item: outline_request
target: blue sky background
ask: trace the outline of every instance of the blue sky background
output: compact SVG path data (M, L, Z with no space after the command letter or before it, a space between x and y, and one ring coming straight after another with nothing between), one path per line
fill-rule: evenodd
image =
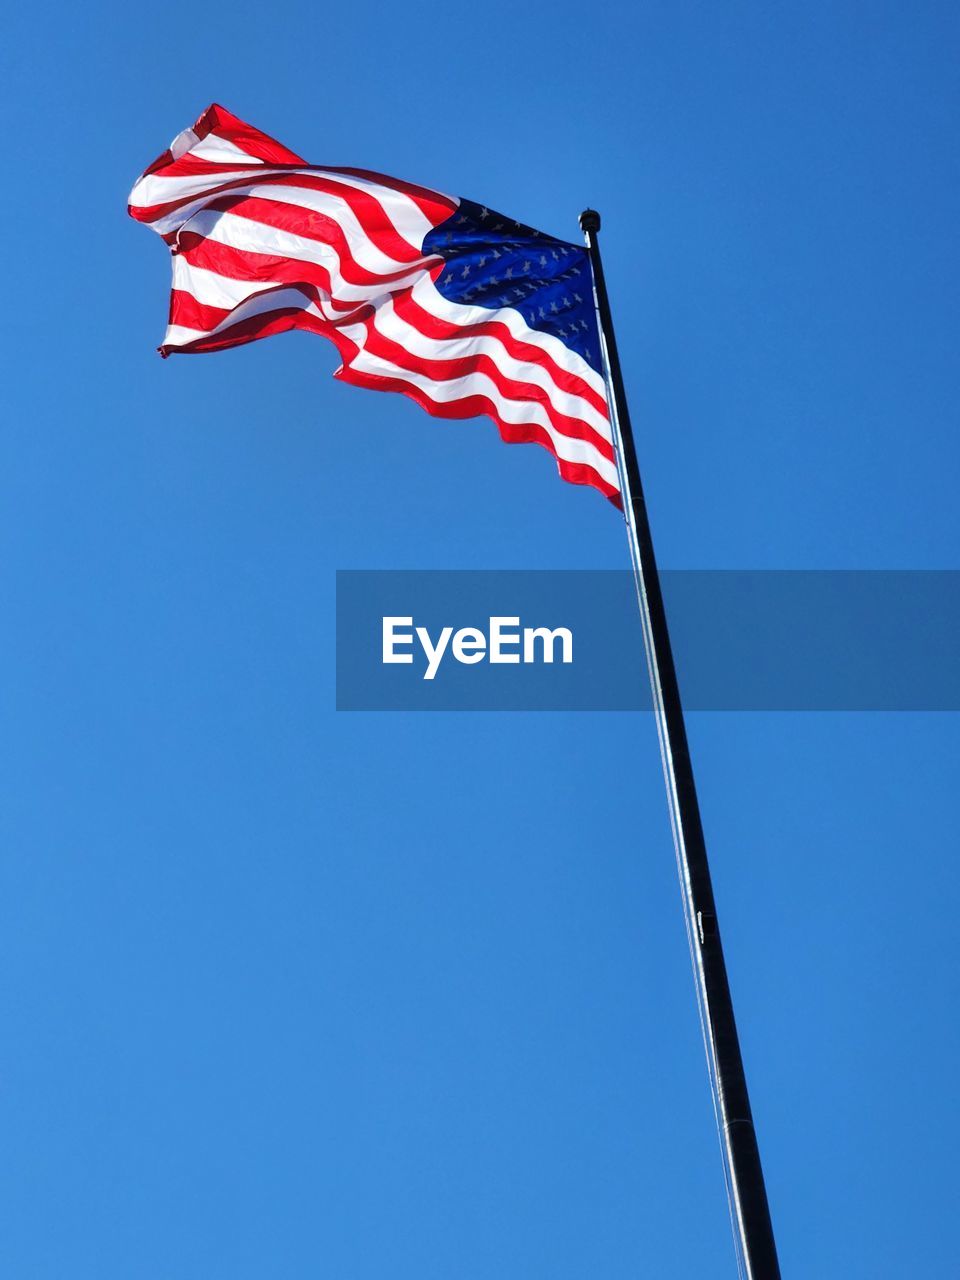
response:
M570 239L588 202L604 213L603 245L661 563L674 568L960 568L956 429L958 20L955 5L814 3L321 6L291 1L283 6L20 6L5 18L0 85L5 130L0 665L0 1265L16 1280L243 1280L268 1276L341 1280L566 1280L735 1275L652 719L648 714L344 715L334 708L334 575L336 568L625 568L623 525L599 495L561 484L544 450L502 447L489 423L438 423L407 401L332 383L333 348L294 334L208 358L159 360L170 268L162 244L124 215L135 175L214 98L316 162L372 167L467 196ZM690 726L726 946L785 1275L823 1280L954 1275L957 1184L956 715L696 714Z

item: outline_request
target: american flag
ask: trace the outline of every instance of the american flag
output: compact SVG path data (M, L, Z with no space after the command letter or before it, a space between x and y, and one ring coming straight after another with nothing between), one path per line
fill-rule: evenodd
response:
M297 327L333 340L343 363L334 376L361 387L402 392L438 418L490 417L508 443L537 442L553 452L563 480L593 486L620 506L620 488L603 375L589 261L585 248L553 238L481 205L361 169L317 167L215 104L140 176L130 196L129 214L159 232L170 248L174 265L169 324L160 354L217 351Z

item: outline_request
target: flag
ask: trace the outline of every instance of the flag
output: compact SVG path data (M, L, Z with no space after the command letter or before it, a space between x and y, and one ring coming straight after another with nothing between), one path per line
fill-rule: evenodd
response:
M589 260L585 248L553 238L473 202L361 169L312 166L273 139L214 104L141 175L130 195L129 214L158 232L172 251L173 277L169 323L160 354L213 352L291 329L305 329L334 341L343 363L334 376L358 386L404 393L433 415L452 419L488 415L506 443L537 442L553 452L563 480L592 486L620 506L620 489L604 383Z

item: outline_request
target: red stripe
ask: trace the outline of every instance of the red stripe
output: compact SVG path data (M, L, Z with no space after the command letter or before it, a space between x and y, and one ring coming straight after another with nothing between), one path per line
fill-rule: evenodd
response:
M241 177L205 188L199 191L151 206L141 205L128 205L128 213L136 220L149 224L154 222L190 205L195 204L201 209L213 198L233 190L256 186L261 182L280 182L285 174L274 170L266 171L258 168L255 174L246 173ZM161 177L169 176L165 172Z
M315 190L341 198L351 207L365 234L387 255L401 262L413 261L422 255L422 247L403 237L394 224L386 207L372 194L323 177L318 173L271 171L257 171L255 176L246 175L173 200L150 206L128 205L128 212L135 220L149 224L196 203L199 209L226 193L255 187L262 183ZM440 223L450 215L444 210Z
M382 273L372 271L361 264L353 255L352 249L343 230L331 216L255 195L248 196L233 194L220 197L206 205L205 209L230 213L257 225L297 235L335 250L339 258L341 275L348 283L359 286L371 285L388 286L400 281L412 281L411 264L392 272ZM434 258L427 261L442 267L442 259ZM419 259L416 271L424 270L423 259ZM259 253L263 250L251 248L250 252ZM296 263L304 259L292 258Z
M238 118L218 104L211 104L192 127L198 139L202 140L212 133L232 143L253 156L271 165L291 165L304 166L308 163L275 139ZM364 169L348 167L319 166L331 172L349 175L372 181L407 195L436 226L457 209L457 202L431 189ZM168 149L146 172L152 173L172 159Z
M187 291L175 289L171 291L169 318L169 324L210 332L223 322L231 313L230 309L216 307L202 303Z
M301 308L285 307L247 318L215 334L207 335L183 345L160 345L160 355L205 353L231 348L298 327L308 327L300 324Z
M235 249L195 233L181 233L180 241L182 257L190 264L229 278L261 286L279 283L297 286L310 285L322 292L327 305L346 314L356 312L364 303L336 301L330 296L333 292L329 272L321 265L285 257Z
M213 133L232 142L250 155L270 164L303 166L307 163L286 147L254 127L246 124L217 104L212 104L191 127L199 142ZM197 173L221 171L224 166L199 160L187 152L176 162L169 147L145 169L141 178L167 171L161 175L166 176L186 159L195 165L208 167L189 170ZM181 204L199 197L195 195L184 200L169 202L169 206L161 205L149 207L128 205L129 214L140 222L151 222ZM237 162L226 167L235 169L243 162L239 156Z
M173 159L171 151L167 149L156 158L144 171L141 178L151 175L173 163Z
M610 417L606 401L586 381L559 365L545 348L516 338L504 322L495 320L460 326L441 319L426 310L415 300L409 291L395 296L394 303L397 313L427 338L439 339L490 336L500 341L509 355L518 361L538 364L546 371L561 390L584 400L605 417Z
M538 385L514 380L508 377L490 356L485 354L449 359L429 359L410 352L376 328L374 316L364 322L368 334L365 350L405 370L420 374L440 384L477 373L487 375L505 398L522 404L532 402L541 404L555 429L563 435L588 443L610 462L614 461L613 445L584 420L570 416L557 409L544 389Z
M328 270L321 265L291 258L236 249L196 233L180 233L181 255L190 264L229 278L260 287L282 284L303 288L312 287L323 298L324 306L352 321L369 311L369 303L363 300L336 299Z
M255 127L247 124L215 102L200 117L192 129L200 140L213 133L228 140L259 159L270 164L302 164L306 162L279 142Z
M244 181L258 180L259 175L267 172L263 165L251 157L246 164L242 155L232 156L228 159L216 160L198 156L188 151L169 163L160 176L170 179L178 179L228 173L234 174L241 169L247 176Z
M372 181L406 195L413 200L425 215L436 226L456 211L459 206L457 201L434 190L372 171L348 167L329 167L330 172L344 174Z
M393 223L386 208L373 194L322 176L318 173L304 174L279 174L270 182L277 185L303 187L340 198L350 207L364 232L382 252L400 262L410 262L422 257L422 246L413 244L400 234ZM449 215L445 213L442 222Z

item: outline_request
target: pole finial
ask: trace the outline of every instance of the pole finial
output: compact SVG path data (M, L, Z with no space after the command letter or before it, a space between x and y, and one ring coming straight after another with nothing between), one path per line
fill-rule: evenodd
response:
M584 233L599 231L601 224L601 217L598 211L591 208L587 208L579 215L579 222L581 229Z

